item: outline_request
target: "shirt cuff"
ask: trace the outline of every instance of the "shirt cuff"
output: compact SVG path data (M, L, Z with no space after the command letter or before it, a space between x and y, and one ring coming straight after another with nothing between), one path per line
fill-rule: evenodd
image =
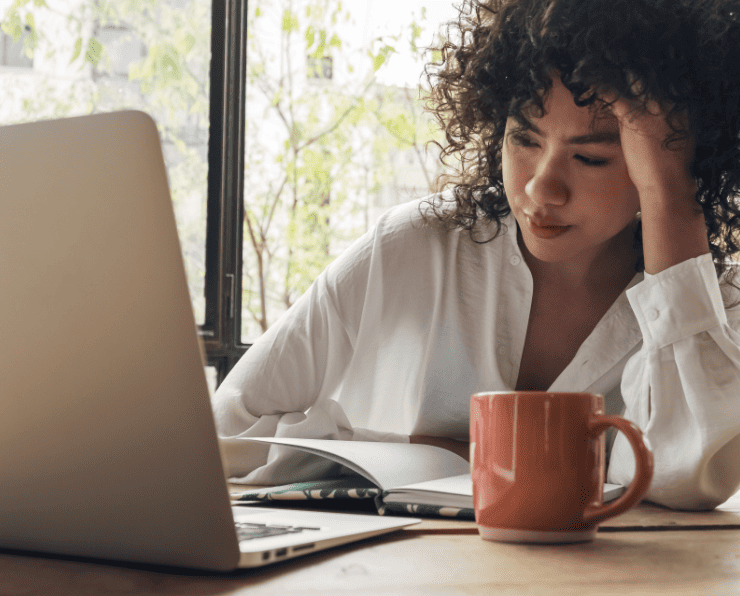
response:
M641 330L645 346L649 349L658 349L699 333L725 324L727 320L720 289L711 254L706 254L678 264L654 275L645 274L645 280L629 289L626 293Z

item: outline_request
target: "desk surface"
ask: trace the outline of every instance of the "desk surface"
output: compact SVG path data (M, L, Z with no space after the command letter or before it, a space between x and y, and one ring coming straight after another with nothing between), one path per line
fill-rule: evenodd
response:
M554 596L580 594L678 594L710 596L740 593L740 494L716 511L705 513L676 512L643 504L601 528L594 542L562 546L501 544L481 541L473 523L429 519L409 529L266 568L222 575L125 565L106 565L91 561L65 558L20 555L0 550L0 595L70 596L124 594L147 595L247 595L251 596L320 595L466 595L518 594Z

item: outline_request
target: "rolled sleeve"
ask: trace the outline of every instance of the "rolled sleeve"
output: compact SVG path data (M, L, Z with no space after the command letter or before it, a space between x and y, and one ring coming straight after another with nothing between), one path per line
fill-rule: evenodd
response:
M711 256L705 255L679 264L655 275L646 275L645 280L626 292L643 335L643 347L627 364L623 374L621 388L625 406L624 416L639 425L655 459L655 471L647 499L673 508L698 510L713 508L733 494L740 485L740 341L737 310L726 311ZM629 445L620 434L615 441L609 468L609 477L613 483L628 484L634 473L634 460Z
M647 349L659 349L701 332L726 324L727 319L712 260L711 254L706 254L679 264L655 275L645 274L645 280L627 291L627 297L638 321L643 336L644 344Z

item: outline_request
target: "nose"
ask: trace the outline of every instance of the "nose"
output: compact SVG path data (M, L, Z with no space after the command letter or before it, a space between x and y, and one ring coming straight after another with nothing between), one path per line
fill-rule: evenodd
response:
M528 197L532 202L542 206L549 205L562 206L568 201L569 195L569 189L563 175L562 168L554 159L543 158L536 166L533 174L525 186L525 191Z

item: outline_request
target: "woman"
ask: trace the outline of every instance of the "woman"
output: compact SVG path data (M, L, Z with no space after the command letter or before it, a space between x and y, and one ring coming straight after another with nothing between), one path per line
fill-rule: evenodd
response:
M430 66L431 106L447 134L443 157L458 156L463 170L447 178L449 192L393 209L325 271L303 297L247 352L214 395L214 410L230 475L249 483L276 484L319 476L326 471L323 463L276 448L271 451L238 442L238 436L277 436L423 442L466 453L470 394L477 391L524 389L597 392L606 396L607 413L619 413L639 425L655 456L655 472L647 499L675 508L710 509L730 497L740 484L740 310L733 308L738 296L727 260L737 252L738 209L734 201L740 176L740 4L734 1L589 0L466 0L443 48L441 63ZM629 445L619 436L611 447L608 480L627 485L634 467Z

